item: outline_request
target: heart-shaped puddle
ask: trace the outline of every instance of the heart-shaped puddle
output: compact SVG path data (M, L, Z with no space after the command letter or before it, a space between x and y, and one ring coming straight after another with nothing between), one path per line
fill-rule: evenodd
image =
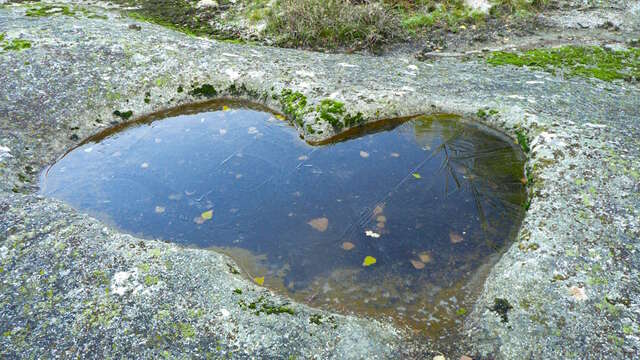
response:
M451 116L424 116L402 121L380 122L344 137L342 141L316 147L299 140L295 130L272 114L237 103L213 103L203 107L185 108L122 126L94 136L53 164L42 177L42 193L65 201L135 235L223 251L235 258L246 274L259 283L313 305L380 317L388 317L431 336L443 336L458 327L474 294L472 284L481 285L483 269L516 232L523 213L521 205L525 199L522 153L502 136Z

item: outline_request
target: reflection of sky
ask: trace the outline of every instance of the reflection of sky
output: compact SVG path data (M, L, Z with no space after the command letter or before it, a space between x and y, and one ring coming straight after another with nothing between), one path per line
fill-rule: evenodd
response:
M304 285L315 276L337 267L360 267L364 256L375 256L377 261L372 273L389 271L413 273L414 269L408 261L423 251L431 253L433 270L419 274L433 281L444 273L452 277L461 276L460 271L493 251L492 246L501 244L519 216L519 205L524 198L521 183L522 163L508 144L475 128L447 120L414 120L389 131L365 135L356 139L320 147L313 147L301 141L294 130L269 114L250 110L232 110L186 115L134 127L95 143L88 143L71 152L51 168L43 182L43 192L114 223L122 229L139 235L201 246L237 246L267 256L269 264L288 265L291 269L286 277ZM312 219L328 220L327 230L319 231L308 224ZM344 241L356 245L350 252L341 248ZM202 212L213 210L212 219L202 219ZM452 245L452 233L465 240ZM376 232L380 238L365 236L366 231Z

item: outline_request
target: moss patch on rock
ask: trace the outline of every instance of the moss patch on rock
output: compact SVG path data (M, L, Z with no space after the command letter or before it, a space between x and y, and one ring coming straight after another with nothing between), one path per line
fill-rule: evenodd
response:
M5 40L5 34L0 34L0 49L7 51L19 51L27 49L32 47L32 43L28 40L20 39L12 39L11 41Z
M520 53L507 52L501 51L494 52L485 60L490 64L495 66L502 65L512 65L520 67L525 66L543 70L554 74L559 73L569 77L578 76L588 78L595 78L605 81L621 80L632 81L640 81L640 48L630 48L626 50L612 51L594 46L565 46L551 49L535 49Z

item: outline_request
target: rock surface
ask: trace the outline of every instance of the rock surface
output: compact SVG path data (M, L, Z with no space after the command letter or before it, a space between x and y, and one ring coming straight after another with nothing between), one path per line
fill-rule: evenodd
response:
M437 112L458 113L501 130L515 139L522 132L530 141L531 205L515 243L500 257L485 282L483 291L467 318L463 336L450 358L466 354L484 358L634 358L640 349L640 93L637 84L560 77L523 68L487 66L481 58L464 61L448 57L429 64L409 57L375 57L327 54L224 43L189 36L143 22L137 31L128 26L135 22L114 12L92 9L106 18L83 15L26 18L24 6L0 6L0 27L9 39L27 39L33 45L25 50L0 52L0 358L47 358L92 356L119 358L189 357L278 358L433 358L441 344L419 342L408 333L385 322L332 314L287 301L236 274L234 261L218 253L135 238L59 202L37 195L38 173L80 140L121 120L128 110L134 117L186 103L204 100L210 95L241 97L257 101L296 118L295 106L283 96L288 90L305 95L310 110L298 118L297 128L308 140L321 140L335 133L330 124L316 121L318 103L329 98L344 103L347 113L371 121L388 117ZM249 305L288 308L295 314L255 314ZM480 110L496 109L487 116L477 116Z

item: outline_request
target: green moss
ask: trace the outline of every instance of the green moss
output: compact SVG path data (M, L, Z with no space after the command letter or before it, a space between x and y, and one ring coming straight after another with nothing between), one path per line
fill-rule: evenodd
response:
M97 270L92 273L92 277L95 282L100 285L108 285L110 282L108 275L103 271Z
M479 117L483 119L485 119L491 116L493 116L499 114L499 111L495 109L479 109L476 114Z
M137 267L142 273L146 273L149 272L150 268L150 265L146 263L141 263L143 264L139 264Z
M503 323L509 322L508 321L508 311L512 309L513 308L511 304L505 299L501 298L495 298L494 303L490 310L496 312L501 318Z
M233 291L234 294L238 294L239 295L243 293L241 289L237 288L233 290Z
M462 307L463 308L460 308L456 310L456 314L459 316L463 316L467 314L467 312L466 308Z
M236 275L241 273L234 267L230 264L227 264L227 266L229 270L230 273Z
M182 85L178 86L177 91L177 93L182 93L184 90L182 86L180 86Z
M157 276L145 275L144 280L145 285L147 286L151 286L155 285L159 282L159 278Z
M345 127L352 127L354 126L363 124L365 121L362 113L360 112L359 112L354 115L348 114L346 114L343 120Z
M528 139L524 132L521 130L516 130L515 135L516 133L517 142L522 148L523 152L528 153L530 150Z
M266 301L266 299L261 295L257 300L249 303L247 303L243 300L239 300L238 304L241 309L254 311L255 315L265 314L267 315L276 314L288 314L293 315L295 314L294 310L285 305L287 304L276 305Z
M187 339L189 339L195 337L195 330L193 326L191 324L187 323L179 323L175 326L179 332L181 337Z
M282 109L284 113L292 118L295 123L302 126L304 115L308 112L307 105L307 100L306 96L299 92L294 92L289 89L283 89L280 94L279 99Z
M318 113L318 118L327 122L331 125L338 130L342 129L344 124L340 121L342 117L345 112L344 103L330 99L323 99L317 107L316 110Z
M165 27L175 31L181 32L187 35L192 36L205 35L206 31L199 27L185 26L178 25L170 20L164 17L157 14L152 13L132 12L128 12L127 16L133 19L138 21L151 23Z
M128 120L133 114L134 113L130 110L124 112L118 111L120 110L115 110L113 113L113 115L119 117L124 120Z
M9 42L10 41L5 41L0 43L3 50L8 51L19 51L31 48L32 44L29 40L19 39L14 39Z
M309 322L316 325L320 325L323 323L322 320L322 315L318 314L312 314L309 319Z
M204 84L200 86L193 88L189 93L189 95L197 97L201 97L212 98L216 96L218 94L216 90L212 85L208 84Z
M598 47L567 46L553 49L535 49L520 53L515 53L499 51L491 54L487 59L488 63L496 66L503 65L526 66L543 70L554 74L559 71L566 76L579 76L589 78L595 78L605 81L610 81L621 79L630 81L640 79L640 48L633 48L622 51L609 51Z
M25 15L31 17L40 17L56 15L60 15L73 16L75 15L75 11L70 9L68 6L47 4L45 5L35 6L27 9Z
M444 28L454 32L458 31L461 25L466 25L481 24L485 22L486 18L485 14L475 11L466 5L464 1L450 0L443 0L435 4L432 2L416 10L412 9L406 9L403 13L402 25L409 33L414 34L418 32L428 31L433 28Z

